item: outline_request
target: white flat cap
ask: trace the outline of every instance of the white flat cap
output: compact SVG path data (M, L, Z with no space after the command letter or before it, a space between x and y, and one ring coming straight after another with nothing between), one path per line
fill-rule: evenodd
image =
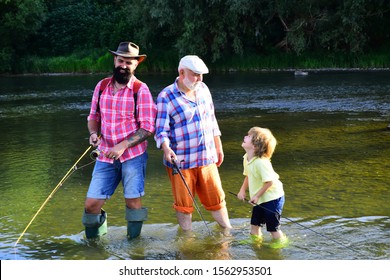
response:
M202 59L195 55L186 55L188 56L184 56L180 61L179 65L178 70L185 68L189 69L198 74L205 74L209 73L209 71L206 65L203 61Z

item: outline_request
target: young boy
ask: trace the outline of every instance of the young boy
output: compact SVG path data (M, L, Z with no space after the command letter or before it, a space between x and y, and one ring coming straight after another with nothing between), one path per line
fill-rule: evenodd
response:
M274 152L277 141L269 129L257 127L252 127L244 138L242 146L246 152L244 156L243 163L245 179L237 196L239 200L245 200L246 192L249 187L250 203L254 206L252 211L251 224L251 228L250 232L253 239L260 239L262 235L261 228L265 223L267 231L271 233L273 239L282 241L285 237L280 228L280 220L284 202L284 196L283 183L279 180L279 176L274 170L271 163L271 158Z

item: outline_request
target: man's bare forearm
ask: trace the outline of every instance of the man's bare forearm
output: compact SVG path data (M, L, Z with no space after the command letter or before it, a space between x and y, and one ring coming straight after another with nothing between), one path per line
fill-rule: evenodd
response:
M89 120L87 124L88 129L90 134L95 133L98 135L99 131L99 123L97 121L93 120Z
M146 139L152 135L152 133L142 128L140 128L133 134L128 138L127 137L128 144L128 148L135 146L141 143L146 140Z

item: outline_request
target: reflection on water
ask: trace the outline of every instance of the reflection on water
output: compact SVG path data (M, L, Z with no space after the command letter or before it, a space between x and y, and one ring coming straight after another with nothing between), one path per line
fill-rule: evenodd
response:
M5 258L18 259L104 259L119 260L123 259L144 260L160 259L171 260L212 260L245 259L250 260L261 259L265 260L274 259L326 259L330 260L341 259L379 259L388 258L389 248L384 244L382 231L388 229L390 225L389 217L375 217L345 218L335 216L309 221L284 221L283 229L288 232L290 241L287 245L280 248L275 248L269 235L265 235L262 242L258 243L247 242L249 229L249 223L247 219L232 219L233 228L229 235L225 234L212 222L213 233L211 237L200 222L194 222L194 231L190 234L183 234L176 224L148 224L144 226L143 233L138 239L126 240L126 227L110 226L108 234L97 240L85 240L83 232L72 235L63 235L46 239L36 237L31 241L28 237L25 242L14 250L13 255L9 253Z
M139 239L128 241L126 235L124 202L121 187L105 207L108 214L109 233L100 240L93 242L84 240L81 219L85 195L93 166L81 167L91 162L89 156L83 158L77 169L43 209L15 249L14 244L25 227L56 185L87 147L86 119L92 90L100 76L12 77L0 77L0 128L3 133L0 142L2 160L0 164L1 215L0 222L0 259L386 259L390 257L389 241L390 234L389 177L390 131L386 129L389 122L390 97L389 72L361 73L310 73L309 76L296 78L290 73L269 73L210 75L204 77L212 91L223 136L225 159L220 171L225 190L234 193L238 191L243 179L241 141L249 128L256 125L271 128L279 142L273 158L274 168L280 175L285 187L286 201L282 222L283 230L289 237L290 243L286 248L274 249L266 232L263 243L255 245L244 242L248 237L251 206L241 202L227 192L227 205L234 228L229 236L222 234L207 211L201 210L214 235L209 236L198 214L194 213L194 233L190 236L183 235L177 227L169 183L162 164L162 153L155 148L154 140L150 138L149 159L144 205L149 209L149 218ZM173 81L174 74L138 77L148 82L154 96L166 85Z

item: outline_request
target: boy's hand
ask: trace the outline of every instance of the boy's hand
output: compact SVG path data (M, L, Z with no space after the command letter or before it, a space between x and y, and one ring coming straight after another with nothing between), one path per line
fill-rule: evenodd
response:
M258 199L259 201L259 196L256 195L252 197L249 202L252 204L257 205Z
M237 198L244 201L246 196L245 191L241 191L237 194Z

